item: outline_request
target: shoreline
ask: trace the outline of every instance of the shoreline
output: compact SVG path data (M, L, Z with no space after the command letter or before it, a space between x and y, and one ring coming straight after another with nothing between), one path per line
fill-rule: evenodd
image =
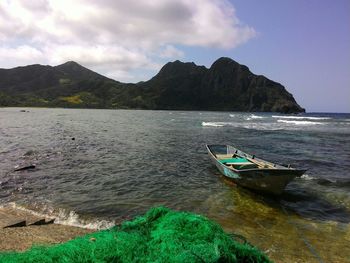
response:
M57 224L56 223L44 225L28 225L44 218L32 214L28 212L9 207L0 207L0 252L23 251L28 249L35 245L50 245L59 244L84 235L97 231L98 230L89 229L73 226ZM25 220L28 226L22 227L4 228L5 226L19 222Z
M101 231L89 234L55 246L34 247L22 253L0 253L0 262L41 262L45 261L84 262L153 262L200 262L225 262L262 262L267 263L271 262L266 254L258 248L234 238L224 231L218 224L204 216L195 213L178 211L161 206L148 209L146 213L127 222L120 228L113 228L108 231Z

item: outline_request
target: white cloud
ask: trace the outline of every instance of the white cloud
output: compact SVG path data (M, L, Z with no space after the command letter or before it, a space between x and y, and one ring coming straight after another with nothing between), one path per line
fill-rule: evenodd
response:
M22 46L14 47L15 48L7 47L0 47L0 62L2 63L6 63L10 67L18 66L19 65L28 64L45 63L45 56L43 52L31 46L25 45L20 45Z
M166 45L164 49L160 51L159 56L163 58L179 58L184 57L184 52L178 49L171 45Z
M175 46L179 45L184 46L223 48L233 48L247 41L256 35L254 29L241 24L236 16L234 7L227 0L154 0L150 1L132 0L71 0L13 0L0 2L0 54L7 54L0 57L0 67L7 67L12 56L17 63L33 61L33 63L44 62L51 64L74 60L94 69L104 65L109 67L108 72L123 72L124 76L130 76L129 71L142 68L151 69L159 68L159 62L167 58L180 58L184 56L184 52Z

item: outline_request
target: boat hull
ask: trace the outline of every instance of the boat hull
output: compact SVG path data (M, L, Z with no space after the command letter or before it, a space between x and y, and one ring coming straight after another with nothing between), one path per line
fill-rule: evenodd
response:
M269 169L252 169L240 170L232 169L228 167L224 164L220 163L213 153L211 152L210 147L207 146L209 156L212 161L220 172L224 176L238 185L256 191L276 195L280 195L284 190L287 184L297 177L301 176L306 170L300 170L279 166L279 168Z

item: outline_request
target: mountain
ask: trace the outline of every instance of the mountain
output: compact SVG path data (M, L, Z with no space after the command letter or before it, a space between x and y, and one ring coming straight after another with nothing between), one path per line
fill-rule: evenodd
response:
M151 109L188 110L253 111L295 113L305 111L296 102L293 97L282 85L262 76L253 74L248 67L240 64L229 58L219 58L209 69L203 66L198 66L193 63L184 63L179 61L169 62L150 80L133 84L121 83L96 73L72 61L56 66L32 65L10 69L0 69L0 106L34 106L88 108L128 108Z

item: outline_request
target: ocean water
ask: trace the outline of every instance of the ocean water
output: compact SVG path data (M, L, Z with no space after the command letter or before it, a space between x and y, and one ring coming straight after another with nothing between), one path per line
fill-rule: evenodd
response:
M271 258L281 262L350 262L350 114L319 114L287 115L264 113L173 111L54 109L26 108L24 113L20 108L0 108L0 204L56 217L57 222L93 228L104 228L122 220L134 217L157 205L200 213L220 223L226 231L244 235L250 242L265 251ZM268 161L309 169L305 175L296 179L288 185L283 195L279 197L266 197L236 186L224 179L209 160L205 148L205 144L229 144ZM15 172L14 169L35 163L36 169Z

